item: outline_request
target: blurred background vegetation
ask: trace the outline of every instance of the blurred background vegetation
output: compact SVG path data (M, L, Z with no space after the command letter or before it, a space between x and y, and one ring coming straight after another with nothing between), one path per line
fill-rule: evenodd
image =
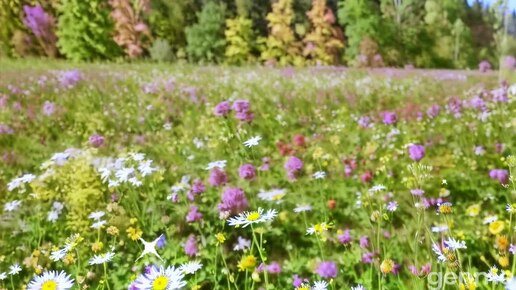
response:
M150 60L158 62L184 62L240 65L261 63L269 65L343 65L357 67L401 67L473 69L488 70L502 67L513 71L516 65L516 12L510 8L509 0L492 0L487 3L476 0L201 0L0 0L0 56L11 58L34 57L61 58L77 61L94 61L103 60L119 62Z

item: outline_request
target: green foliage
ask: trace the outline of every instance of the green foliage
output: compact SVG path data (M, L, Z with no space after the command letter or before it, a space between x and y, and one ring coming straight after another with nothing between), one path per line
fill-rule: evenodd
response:
M88 1L76 0L63 0L58 8L59 14L57 36L58 34L58 45L60 52L68 58L76 61L81 60L106 59L111 59L120 55L121 51L112 38L113 30L113 24L109 14L110 10L107 0L92 0Z
M224 5L211 2L208 2L200 13L198 13L198 23L186 28L187 47L186 48L187 53L190 60L196 62L220 62L224 54L225 44L224 32L225 28L225 14L226 10Z
M360 52L360 44L365 37L368 37L374 40L379 38L377 36L380 28L381 18L375 5L372 1L364 0L347 0L339 2L338 16L340 24L344 26L345 32L347 39L347 48L345 54L346 61L351 64L355 64Z
M169 61L173 59L173 55L172 48L168 42L168 41L164 39L159 38L154 41L152 46L149 50L151 59L155 61L160 62Z
M303 59L301 55L301 45L297 40L291 26L294 14L292 7L292 0L279 0L272 5L272 12L267 15L269 34L266 40L264 40L265 47L261 54L261 58L266 61L275 61L282 65L286 65L290 64L299 65L303 64Z
M152 34L156 37L167 40L174 51L186 45L185 27L195 22L195 14L194 12L198 10L200 6L196 5L194 0L176 0L172 1L162 0L150 0L151 10L147 16L147 20L151 29Z
M344 46L342 40L342 35L338 27L334 27L335 17L330 9L326 6L326 0L313 0L313 5L311 10L307 14L312 24L312 30L307 34L303 40L305 44L304 55L309 58L312 63L333 64L338 60L338 55L340 51Z
M252 60L252 56L253 40L254 36L252 28L252 21L241 16L236 18L227 20L226 23L227 28L225 32L226 42L227 44L225 54L226 62L230 64L242 64L247 63Z

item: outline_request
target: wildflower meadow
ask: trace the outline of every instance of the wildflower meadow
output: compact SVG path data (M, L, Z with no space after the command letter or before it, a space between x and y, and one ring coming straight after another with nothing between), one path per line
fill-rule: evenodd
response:
M196 66L185 64L76 64L43 60L0 61L0 290L52 290L83 289L121 290L224 289L231 290L338 289L516 289L516 183L516 76L512 70L501 77L498 72L375 68L361 69L327 66L299 68Z

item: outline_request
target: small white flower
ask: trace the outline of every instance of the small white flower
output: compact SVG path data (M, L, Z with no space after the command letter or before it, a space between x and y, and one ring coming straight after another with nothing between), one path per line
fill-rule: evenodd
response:
M95 255L94 257L89 260L89 265L97 265L106 263L112 260L115 255L115 253L113 252L107 252L107 253L99 255Z
M448 249L452 249L450 250L466 249L467 247L464 241L455 240L455 239L451 237L444 241L444 243Z
M131 177L128 181L134 186L138 187L142 185L143 184L142 181L141 181L135 177Z
M499 275L498 272L498 270L496 266L492 266L494 267L491 267L487 275L486 276L487 281L489 282L493 282L496 284L501 283L505 283L506 280L504 272L502 270Z
M90 213L91 214L87 217L94 220L98 220L97 221L101 219L105 214L105 212L103 211L97 211Z
M107 221L103 220L99 220L101 221L98 221L91 225L91 228L95 229L99 229L107 223Z
M152 160L144 160L138 165L138 169L143 177L151 174L153 172L157 171L157 168L152 167Z
M311 176L315 179L324 179L326 177L326 173L323 171L318 171L316 172Z
M188 274L193 274L202 268L203 265L198 261L188 261L190 262L183 263L179 268L183 273Z
M141 238L140 237L140 241L144 244L144 249L140 256L136 259L138 260L144 256L148 254L152 254L159 258L161 261L162 259L156 250L156 246L159 241L160 240L162 235L161 235L153 241L152 242L148 242Z
M19 264L16 263L16 264L11 265L9 268L9 275L15 275L19 273L22 269Z
M491 215L493 216L489 216L484 219L483 224L490 224L498 220L498 217L495 215Z
M164 124L163 127L165 130L171 130L172 128L172 124L167 122L167 123Z
M219 161L210 162L205 169L206 170L210 170L217 167L220 169L221 169L225 168L227 161L225 160L217 160Z
M67 290L72 288L74 283L74 279L73 279L63 271L61 272L51 271L49 272L45 272L41 275L34 277L27 287L27 290L55 289L58 290Z
M359 284L354 287L351 287L351 290L366 290L366 289L363 285Z
M53 251L50 256L51 260L54 261L58 261L65 257L68 251L66 247L65 248L57 250L58 251Z
M447 185L447 180L445 179L443 179L441 183L443 185Z
M313 287L310 289L315 290L325 290L327 289L329 285L326 281L322 280L320 281L315 281Z
M0 275L0 281L2 281L6 279L7 277L7 273L3 272L1 272Z
M59 212L61 212L64 207L64 204L58 201L54 201L56 202L53 202L53 207L52 205L53 209L54 209Z
M141 153L129 153L129 155L133 160L138 162L144 160L145 158L145 154Z
M266 213L262 208L258 208L258 211L246 212L241 213L237 216L233 217L228 220L228 224L232 226L241 227L239 226L246 227L252 224L272 221L277 215L277 211L274 209L269 209Z
M10 212L17 210L22 203L22 201L18 200L13 200L15 201L8 202L4 205L4 209L5 211Z
M432 249L437 256L439 262L445 262L447 259L445 255L442 252L438 245L434 243L432 246Z
M263 200L268 201L274 201L279 204L280 203L282 202L282 198L286 195L286 190L284 189L272 189L272 190L258 193L258 197Z
M438 232L436 233L443 232L444 232L448 230L448 226L446 225L437 225L439 226L435 226L431 228L432 232Z
M369 193L374 193L382 191L386 189L386 187L384 185L380 184L376 185L375 185L367 191L371 192Z
M299 204L295 207L293 211L296 213L311 211L312 210L312 206L308 204Z
M239 236L238 239L238 243L234 245L233 251L244 251L248 249L250 249L251 243L251 241L246 239Z
M48 212L47 217L47 221L54 222L57 220L59 216L59 212L56 210L52 210Z
M262 137L260 136L257 136L253 137L244 142L243 141L243 146L244 145L249 148L252 147L257 146L262 139Z

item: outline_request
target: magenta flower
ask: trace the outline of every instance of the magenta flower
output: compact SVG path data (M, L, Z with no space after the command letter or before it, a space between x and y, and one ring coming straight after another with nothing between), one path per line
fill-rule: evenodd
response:
M391 125L396 123L397 121L397 117L396 113L392 112L383 112L382 115L383 123L387 125Z
M256 171L255 167L251 164L243 164L239 169L239 175L242 179L247 180L254 180L256 176Z
M205 193L205 186L203 183L200 179L196 179L193 183L191 189L188 191L187 196L190 201L193 201L195 197L196 196L202 194L204 191Z
M338 270L337 267L336 263L331 261L324 261L318 264L315 272L320 276L323 278L335 278L337 275Z
M224 170L221 169L217 167L215 167L211 172L209 177L209 181L210 185L215 186L221 186L225 185L228 181L228 177Z
M234 100L232 107L235 112L239 113L243 113L248 112L250 108L250 104L249 101L245 100L236 100L235 102Z
M348 244L350 243L352 239L351 234L349 229L347 229L343 231L343 233L338 236L338 239L340 243L344 244Z
M423 145L417 144L412 144L408 146L408 151L410 159L414 160L415 161L420 161L425 155L425 148Z
M216 116L220 116L224 117L228 115L231 110L231 107L229 102L227 101L223 101L215 106L213 110L213 112Z
M486 60L484 60L479 63L479 70L482 74L483 73L487 72L491 70L491 64Z
M359 244L361 248L365 248L369 247L369 240L367 236L361 236L359 240Z
M489 173L490 178L494 180L498 180L501 184L507 184L508 182L509 175L508 170L502 169L492 169Z
M428 117L433 119L434 118L438 116L440 112L440 106L436 104L435 104L428 108L427 113Z
M219 212L228 212L234 214L240 213L241 212L248 208L249 204L247 199L243 190L239 188L226 188L222 194L221 198L221 202L218 206Z
M98 134L94 134L90 136L88 140L89 144L94 147L97 148L103 145L105 140L104 137Z
M290 156L287 160L284 165L285 170L286 169L288 177L291 180L295 180L298 175L299 175L303 168L303 162L298 158L294 156Z
M191 208L190 209L188 213L187 212L186 220L189 224L190 223L196 222L202 220L203 216L199 211L198 213L198 207L194 205L193 205L189 207Z
M190 235L184 245L184 250L185 254L191 257L192 257L196 256L198 252L197 243L196 237L194 235Z

